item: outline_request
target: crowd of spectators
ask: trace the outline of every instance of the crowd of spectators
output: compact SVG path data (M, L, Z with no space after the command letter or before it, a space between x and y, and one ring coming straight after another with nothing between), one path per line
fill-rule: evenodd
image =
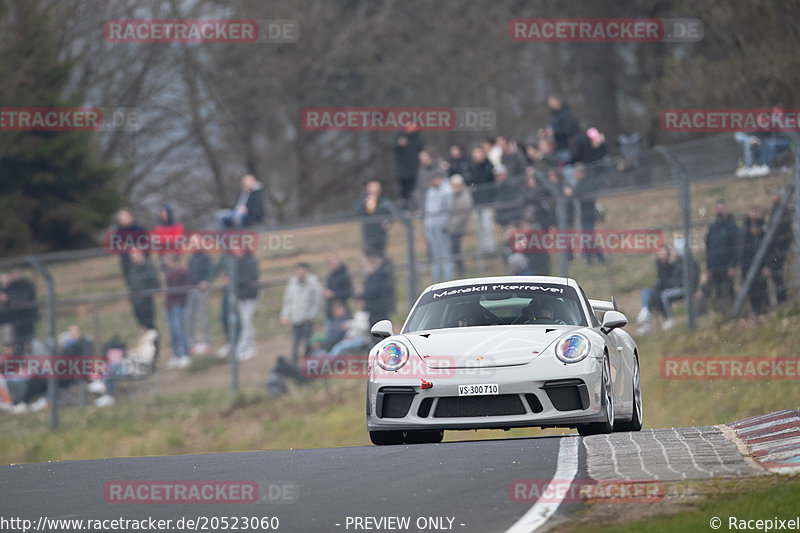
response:
M731 316L735 300L737 277L743 283L757 258L759 249L764 245L764 252L754 270L754 276L747 289L746 296L753 314L762 316L773 305L780 306L786 302L787 294L784 278L784 267L792 242L791 211L787 206L779 217L779 207L785 191L779 187L768 191L770 205L768 211L761 205L753 204L738 224L723 198L714 202L714 217L705 234L705 271L701 274L697 262L689 255L689 286L692 293L699 291L698 315L712 310L724 317ZM668 329L675 325L670 303L685 299L684 264L685 243L678 237L671 248L666 246L657 252L655 258L656 284L642 290L642 308L638 317L640 334L651 331L654 317L663 316L662 328ZM770 283L774 294L774 304L770 302ZM771 237L765 244L768 231L774 225Z
M380 191L380 184L374 181L370 183L355 212L359 215L374 215L376 219L363 222L364 247L385 250L386 227L398 210L422 214L432 283L464 276L465 268L461 244L471 212L477 238L478 268L483 271L485 258L503 257L509 272L547 275L551 272L548 254L531 253L521 257L508 244L509 237L519 231L548 230L557 225L556 206L562 201L568 218L561 224L564 229L576 227L591 233L600 219L597 201L602 166L595 164L607 155L606 137L595 127L583 129L566 102L556 95L546 101L551 114L548 124L538 130L534 142L525 143L505 137L486 138L468 150L458 144L450 146L447 159L439 157L434 149L423 145L419 132L412 126L395 137L396 177L400 195L396 210L387 199L374 193L370 196L370 189ZM601 251L583 250L586 263L603 263L605 259ZM416 158L416 172L412 172L414 155ZM371 197L375 198L369 205L365 202Z

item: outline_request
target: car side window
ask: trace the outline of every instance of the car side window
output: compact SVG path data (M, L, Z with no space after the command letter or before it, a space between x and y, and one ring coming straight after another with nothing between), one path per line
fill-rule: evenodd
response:
M580 292L584 302L586 306L589 311L591 322L593 327L600 327L601 324L597 316L583 290L579 285Z

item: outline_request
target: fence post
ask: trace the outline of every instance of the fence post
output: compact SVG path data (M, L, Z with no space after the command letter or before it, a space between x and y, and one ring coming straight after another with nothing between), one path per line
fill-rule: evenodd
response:
M407 215L403 214L399 218L406 231L407 256L408 286L408 305L409 311L413 306L417 297L417 274L415 257L413 221Z
M682 163L678 160L662 146L656 146L655 150L665 158L671 167L673 176L679 180L679 192L681 208L682 229L684 244L684 252L682 256L683 283L684 295L687 311L687 326L694 331L696 321L694 301L694 293L696 288L691 273L692 258L691 253L691 203L690 180L688 173Z
M238 309L236 292L237 276L237 259L235 255L230 254L227 256L229 261L227 270L228 276L227 304L228 314L228 327L230 334L230 343L229 358L231 374L231 391L235 393L239 392L239 364L237 352L238 338Z
M45 343L49 359L56 355L56 344L55 299L54 282L51 274L35 256L30 255L27 259L37 273L41 275L44 279L47 287L46 304L47 336ZM47 383L47 391L50 410L49 424L51 430L57 429L59 421L58 412L58 381L51 376Z
M795 195L794 200L793 227L793 231L795 239L796 271L799 280L800 278L800 134L792 131L789 135L792 140L794 151L794 173L793 186Z

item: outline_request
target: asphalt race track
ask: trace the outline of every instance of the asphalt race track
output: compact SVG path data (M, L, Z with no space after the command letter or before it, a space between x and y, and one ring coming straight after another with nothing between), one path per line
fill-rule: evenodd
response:
M30 520L35 526L53 519L143 519L184 520L182 531L224 531L223 523L209 521L228 517L231 531L234 518L278 517L280 533L323 533L341 531L398 531L529 532L562 519L581 507L580 498L546 502L512 497L511 487L521 480L532 481L541 489L555 479L562 483L589 479L660 480L721 476L748 476L762 473L752 462L748 463L717 427L652 430L582 438L578 436L517 438L512 439L378 447L359 447L151 457L15 465L0 467L0 515ZM171 501L162 493L137 493L134 503L120 503L109 487L131 487L143 481L149 490L177 482L258 485L258 501L230 503L231 493L212 493L201 502ZM39 527L40 532L75 530L63 525L59 529ZM195 527L184 527L188 519L197 520ZM275 531L264 527L254 531Z
M383 447L365 447L153 457L30 464L0 467L0 498L3 515L30 519L36 525L40 518L110 519L117 518L141 519L148 517L167 519L234 516L277 516L282 533L355 531L355 517L409 517L409 531L418 531L417 523L428 526L424 531L453 531L476 532L505 531L531 508L531 503L512 502L509 496L509 484L518 479L550 480L554 475L561 441L570 440L578 451L579 476L585 474L585 453L582 446L575 446L581 437L571 436ZM278 503L223 504L107 503L104 494L106 483L122 480L166 481L177 480L238 480L255 481L269 500L269 485L279 501L278 487L288 487L287 501ZM568 512L571 506L562 505L559 512Z

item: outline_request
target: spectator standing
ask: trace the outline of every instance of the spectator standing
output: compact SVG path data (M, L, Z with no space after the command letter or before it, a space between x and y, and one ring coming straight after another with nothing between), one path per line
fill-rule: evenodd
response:
M722 198L715 202L715 219L709 227L705 237L706 253L706 263L709 274L709 295L714 298L716 310L726 316L730 313L734 295L734 280L739 254L739 231L734 218L728 211L726 203Z
M190 240L190 247L195 250L188 263L188 274L191 288L188 294L186 312L186 322L188 339L192 354L201 355L207 353L210 347L210 336L208 312L208 283L211 278L212 266L212 261L209 255L201 249L199 244L200 238L199 234L193 234ZM198 321L199 323L199 336L198 333Z
M526 161L524 154L520 152L516 143L504 137L497 137L497 144L501 151L501 157L500 164L506 168L510 182L520 184L524 180Z
M470 163L468 158L464 154L463 148L459 145L455 144L450 146L449 151L450 158L447 163L450 178L456 174L460 175L468 182L469 169Z
M235 290L236 298L236 311L238 316L239 332L236 355L241 362L251 359L255 354L255 329L253 323L253 318L258 304L259 292L259 267L258 262L251 250L241 246L233 247L236 286L230 290Z
M3 320L7 321L11 326L15 354L20 355L29 352L32 341L34 337L39 316L36 288L31 280L22 276L20 270L15 268L9 274L6 285L0 295L0 305L4 306Z
M124 240L127 235L135 239L140 236L149 234L148 230L137 223L130 209L131 208L124 207L117 212L117 225L113 233L119 236ZM121 269L127 286L130 288L128 277L131 261L129 251L125 251L119 254ZM150 254L146 250L145 255Z
M453 198L448 225L451 245L451 251L455 266L456 273L459 278L464 276L465 270L461 247L461 242L467 228L469 217L473 207L473 200L471 191L465 185L465 181L462 175L455 174L450 176L450 183L453 193Z
M398 134L395 139L395 143L394 147L397 171L397 179L400 192L401 202L401 207L405 209L413 209L412 199L416 184L419 155L422 149L422 143L420 135L415 125L410 124L403 133Z
M328 272L325 281L325 286L322 292L323 297L325 301L325 319L326 337L330 338L332 326L331 321L335 319L334 312L334 303L339 303L345 306L345 310L348 310L347 304L348 300L353 296L353 291L352 278L347 267L336 254L332 254L327 259Z
M598 188L596 178L587 176L587 168L582 164L577 164L573 169L576 183L574 188L568 185L564 187L564 194L567 198L577 201L578 205L578 212L580 216L580 225L582 231L593 235L597 221L597 210L596 201ZM584 256L588 265L592 264L593 257L596 257L601 264L605 262L605 257L601 250L591 247L584 251ZM594 243L594 237L589 240Z
M510 225L517 222L522 216L522 202L520 182L515 182L511 179L505 166L501 164L494 168L495 192L495 222L505 230Z
M548 129L555 143L555 157L558 163L565 163L569 158L569 146L573 138L579 134L580 128L578 121L574 117L568 104L562 100L559 96L552 95L548 97L547 104L551 112L550 120L548 125Z
M365 191L354 208L354 214L362 218L362 245L365 252L374 250L383 255L387 244L387 232L392 219L396 216L396 210L392 202L383 196L381 183L376 180L371 180L366 184Z
M485 153L487 158L490 162L492 166L496 166L501 164L502 156L502 151L500 147L497 143L496 138L488 137L481 141L481 146Z
M777 213L784 191L778 187L770 190L769 195L771 206L769 218L770 224L777 225L768 249L764 266L766 275L772 280L778 305L785 303L787 298L783 271L785 261L792 244L792 217L790 209L786 207L781 218L777 219Z
M191 281L187 269L183 267L180 254L170 254L165 262L167 267L164 274L167 291L165 298L165 307L172 347L173 355L166 368L187 368L191 362L189 355L189 345L185 325L185 315L187 294L191 286Z
M438 157L435 150L431 147L427 147L419 153L419 164L416 183L416 190L414 194L414 208L422 208L429 185L433 176L440 173L447 168L447 164Z
M322 303L322 288L316 276L311 273L308 263L298 263L295 274L289 281L284 293L281 314L281 324L291 325L292 349L292 362L297 363L299 359L299 350L302 345L304 358L308 353L308 341L312 334L314 321Z
M444 180L444 171L440 169L432 175L426 194L425 200L424 223L425 233L431 255L431 273L432 283L436 283L442 280L451 280L453 275L451 249L452 245L448 233L448 229L453 200L453 192L448 181Z
M469 173L471 181L470 185L472 189L475 208L475 224L478 241L478 256L491 256L497 254L497 246L495 237L494 214L491 204L494 200L494 167L489 161L483 148L477 147L472 150L472 160Z
M263 184L257 181L253 175L247 174L241 178L241 188L239 196L236 203L232 209L219 210L216 215L221 228L224 229L240 229L254 225L263 221L265 215L264 206L264 193Z
M752 206L743 222L742 235L741 266L743 279L751 267L757 251L766 233L766 225L762 208L758 206ZM766 313L769 303L767 278L769 273L765 270L767 259L766 255L757 267L757 272L748 289L747 295L752 311L758 315Z
M389 319L395 307L395 290L392 266L390 262L381 255L374 252L364 255L364 269L365 273L362 290L358 294L361 308L369 314L369 322L373 325L381 320Z
M159 339L155 324L154 292L160 288L160 284L156 270L149 257L145 256L141 250L133 249L130 253L131 262L129 274L129 297L140 331L139 339L134 350L138 352L144 349L146 344L153 344Z
M176 221L173 207L168 203L162 205L159 212L159 224L154 227L151 234L151 246L158 251L159 260L163 270L166 266L165 255L173 253L179 253L178 247L181 239L184 235L184 229L182 224Z

